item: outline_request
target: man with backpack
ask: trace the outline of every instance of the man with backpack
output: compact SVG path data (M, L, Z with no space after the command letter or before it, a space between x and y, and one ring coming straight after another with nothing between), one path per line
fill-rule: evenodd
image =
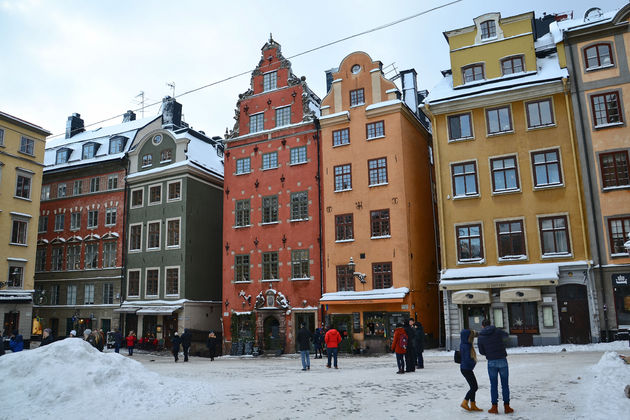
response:
M402 323L398 323L394 332L393 340L392 341L391 350L396 353L396 357L398 368L397 374L405 374L405 355L407 351L408 337L406 333Z

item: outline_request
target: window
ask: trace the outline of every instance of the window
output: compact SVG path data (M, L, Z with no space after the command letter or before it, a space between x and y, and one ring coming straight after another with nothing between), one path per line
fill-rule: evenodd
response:
M112 226L116 224L117 218L117 208L107 208L106 211L106 218L105 225L108 226Z
M236 174L242 174L251 172L250 158L248 156L247 158L237 159L236 164Z
M118 175L110 175L108 176L108 180L107 189L109 190L113 190L117 188L118 186Z
M604 153L600 154L600 159L601 173L603 185L604 188L626 186L630 186L630 181L628 159L628 151L621 151L619 152Z
M109 154L113 154L122 152L125 141L122 137L118 137L110 140L109 149Z
M346 165L334 166L335 182L335 191L343 191L352 189L352 185L351 164L344 164Z
M484 68L483 64L474 64L462 68L463 77L464 83L467 83L480 80L484 80Z
M387 184L388 180L387 175L387 159L385 157L377 159L368 160L369 184L371 186Z
M566 216L557 216L553 217L542 217L539 219L539 223L541 239L541 246L543 255L567 254L570 253L568 230L568 225Z
M354 239L353 232L353 214L344 214L340 215L335 215L335 241L345 241Z
M115 241L108 241L103 243L103 268L116 267L117 245Z
M46 251L47 251L45 247L38 247L36 253L36 258L35 271L39 272L41 271L45 271L46 269Z
M27 245L27 234L28 222L24 220L16 219L12 219L12 227L11 244Z
M278 199L277 194L273 196L269 196L263 197L262 216L262 223L272 223L278 221Z
M554 320L553 307L551 306L544 306L542 307L543 313L543 326L547 328L550 328L554 327Z
M103 286L103 304L113 304L114 302L114 287L113 283L105 283Z
M290 164L295 164L306 163L307 161L307 147L305 146L300 146L298 147L294 147L290 149Z
M310 273L309 268L310 264L309 257L309 252L307 248L303 250L291 250L291 256L292 278L295 279L310 279Z
M149 187L149 204L157 204L161 203L161 193L162 185L154 185Z
M51 257L51 271L63 271L63 247L58 246L52 248ZM69 270L74 268L68 265L66 268Z
M57 189L57 197L60 198L65 197L66 195L66 184L64 183L59 183Z
M143 190L141 187L140 189L132 190L131 195L131 207L133 208L135 207L139 207L143 206Z
M475 224L473 225L456 226L458 261L460 262L479 261L483 259L481 224Z
M520 258L526 255L525 248L525 239L524 235L523 222L519 220L513 221L504 221L496 223L499 258L510 259Z
M50 185L44 185L43 187L42 185L41 196L41 201L49 200L50 198L50 193L51 189Z
M384 137L384 121L377 121L379 122L370 123L366 124L366 130L367 140L375 138Z
M179 295L179 268L166 268L166 295Z
M153 137L152 140L153 145L157 145L156 146L160 144L162 140L162 135L158 134Z
M161 156L160 163L170 162L172 159L172 150L170 149L166 149L161 151Z
M168 201L173 201L180 200L181 198L181 181L172 181L167 184L168 192L167 202Z
M261 131L264 129L264 113L259 113L250 116L250 133L253 133Z
M516 156L510 156L508 157L504 157L491 159L490 162L492 174L492 178L493 192L502 192L518 190L519 188L518 173L516 161Z
M79 230L81 226L81 213L79 212L72 212L71 215L71 222L70 229L73 230Z
M251 222L250 219L251 207L249 198L244 200L240 200L236 201L235 208L235 226L240 227L249 226Z
M0 146L4 146L4 129L0 129Z
M333 131L333 147L338 146L345 145L350 143L349 136L349 128Z
M94 269L98 268L98 243L91 243L85 245L85 269Z
M262 155L262 168L263 170L268 169L273 169L278 167L278 153L276 152L269 152L271 153L266 153Z
M139 297L140 279L140 270L128 270L127 294L130 298L132 296L134 297Z
M82 180L75 180L73 183L73 195L80 195L82 191Z
M308 213L308 192L306 191L291 193L290 199L291 203L291 220L306 220L309 218Z
M481 32L481 38L482 40L496 37L496 24L494 20L488 20L486 21L485 21L480 24Z
M59 285L53 285L51 286L50 295L50 304L53 305L59 305L60 287Z
M365 89L361 88L360 89L352 90L350 92L350 106L356 106L363 105L364 103L364 90Z
M30 155L34 155L34 140L26 137L21 137L20 147L19 151L26 154Z
M262 254L262 280L268 280L279 279L278 272L278 252L266 252Z
M68 270L80 270L81 254L81 245L69 245L67 249L67 253L66 257L67 261L66 268Z
M85 285L84 286L84 304L94 304L94 284L87 284Z
M370 212L371 226L371 238L386 237L390 237L390 218L389 209L385 209L383 210L374 210Z
M592 95L591 97L594 126L597 127L613 124L617 124L623 121L621 114L620 101L618 92L609 92L604 94Z
M623 217L621 218L612 218L608 220L609 228L610 251L614 255L620 255L618 254L627 255L629 251L624 247L624 243L630 239L630 217Z
M100 179L99 177L95 177L90 179L90 192L98 192L100 189Z
M277 87L277 73L278 72L274 71L273 72L269 72L264 74L263 77L263 91L267 91L278 88Z
M142 168L152 166L152 155L150 154L144 154L146 155L142 156Z
M285 106L287 107L276 108L276 127L285 126L290 124L291 122L291 107L289 106Z
M337 291L355 291L354 280L354 272L352 266L346 265L341 265L336 267L337 287Z
M533 128L554 125L554 120L551 99L547 99L543 100L526 103L528 129L529 128Z
M23 283L24 271L24 267L15 265L9 265L7 288L22 288Z
M587 70L591 70L614 65L611 44L597 44L584 49L584 56Z
M31 177L23 174L18 173L17 176L16 186L16 190L15 195L21 198L30 199L31 185Z
M60 164L67 163L71 151L68 149L63 148L56 151L56 164Z
M180 219L172 219L167 221L167 242L166 247L180 247Z
M559 151L557 150L551 150L536 152L532 152L532 162L534 173L534 183L535 187L542 187L562 184L562 179L559 155Z
M76 305L77 287L76 285L68 285L67 288L67 302L66 300L67 305Z
M235 255L235 282L250 282L250 270L249 255Z
M489 135L501 133L508 132L512 131L512 126L510 108L506 106L507 107L502 107L490 109L486 110L487 127Z
M140 251L141 249L142 228L142 224L136 224L130 225L129 242L129 251Z
M510 334L539 334L539 327L537 302L520 302L516 303L508 303L508 310L510 325Z
M392 262L385 262L383 263L373 263L372 266L373 288L376 289L380 289L389 288L393 286L392 273Z
M146 269L146 296L158 296L159 276L159 269Z
M157 222L148 222L147 245L147 249L160 249L160 234L161 224L158 220Z
M59 214L55 215L55 224L54 231L63 231L65 228L65 214L61 213L63 214Z
M40 216L38 223L38 233L46 233L48 230L48 216Z
M478 191L476 171L476 162L463 162L465 163L451 164L453 188L453 196L458 197L478 195Z
M95 156L96 150L97 148L95 143L87 143L83 145L82 155L82 159L87 159L92 158Z
M90 210L92 211L88 211L87 226L87 228L94 228L98 226L98 210Z
M524 71L523 58L522 56L512 56L514 57L509 57L502 60L501 61L502 74L507 75L516 73L520 73Z
M473 137L472 131L471 116L470 112L465 114L453 115L448 117L449 140L457 140L469 138Z

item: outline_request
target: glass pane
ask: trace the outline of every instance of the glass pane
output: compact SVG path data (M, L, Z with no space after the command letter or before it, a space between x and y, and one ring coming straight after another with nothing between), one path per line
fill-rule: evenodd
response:
M499 130L498 112L495 110L487 112L487 115L489 128L489 132L492 133L498 132Z
M476 187L475 176L473 175L468 175L465 177L466 181L466 192L467 194L476 193Z
M472 136L470 120L470 116L466 114L467 115L464 115L460 116L460 122L461 136L464 137L470 137Z
M528 110L530 126L535 127L541 125L541 122L539 114L539 108L538 103L530 103L532 104L528 104Z
M547 174L546 167L544 166L536 166L536 184L539 185L544 185L548 184Z
M506 189L505 181L502 170L501 172L495 172L494 177L495 190L502 190Z

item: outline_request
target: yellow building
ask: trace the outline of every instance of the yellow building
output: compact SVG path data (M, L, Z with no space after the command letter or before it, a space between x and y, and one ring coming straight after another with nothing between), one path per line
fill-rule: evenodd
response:
M403 90L407 94L404 98L394 83L384 77L381 62L372 60L365 52L355 52L344 58L339 68L328 72L329 92L322 102L321 133L320 141L322 169L323 223L325 292L321 300L326 312L327 321L351 339L343 343L379 352L385 351L397 322L410 318L420 319L429 338L438 339L439 296L437 286L437 260L431 189L430 136L422 122L425 115L418 112L415 71L402 72Z
M0 111L0 237L4 239L0 244L0 316L4 319L2 328L8 336L16 329L27 340L31 337L35 262L39 207L45 144L45 138L51 133L38 126Z
M497 326L509 332L512 345L538 345L597 341L599 336L597 298L593 284L579 175L579 164L573 125L567 72L562 52L543 35L548 31L549 19L536 19L532 12L505 18L496 12L476 17L472 26L445 32L450 51L451 69L442 73L446 76L430 93L424 110L431 115L435 152L442 269L440 288L443 292L446 341L449 348L458 346L460 330L466 328L479 330L483 319L488 318Z

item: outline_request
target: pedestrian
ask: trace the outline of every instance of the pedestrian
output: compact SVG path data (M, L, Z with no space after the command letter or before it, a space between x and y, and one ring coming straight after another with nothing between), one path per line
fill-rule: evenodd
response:
M129 334L126 338L126 343L128 351L128 356L133 356L133 352L137 338L135 333L132 329Z
M473 343L474 339L477 335L476 331L473 330L463 329L460 334L461 339L460 344L460 351L461 359L460 370L469 385L469 389L465 396L465 398L461 404L461 407L468 411L484 411L476 405L475 397L478 386L476 378L473 371L477 362L477 358Z
M485 355L488 362L487 365L491 388L491 398L492 406L488 413L498 414L498 385L497 376L500 375L501 379L502 397L504 404L505 413L511 413L515 411L509 405L510 401L509 382L508 378L509 374L507 355L503 339L508 337L507 333L491 324L488 319L483 319L482 324L483 328L479 334L478 341L479 352L483 355Z
M10 338L9 346L10 348L13 353L22 351L24 346L23 337L21 334L19 334L18 330L14 330L12 335Z
M77 337L77 333L75 329L71 330L68 337L71 338L75 338Z
M211 361L214 361L216 350L217 339L216 335L214 331L210 331L208 337L206 344L207 349L208 348L209 352L209 356Z
M42 340L40 344L40 347L50 344L55 341L52 335L52 330L49 328L45 328L42 335Z
M403 327L407 336L407 348L405 354L406 372L415 372L416 361L415 340L415 336L414 319L407 319Z
M322 349L324 340L323 327L321 328L317 328L313 336L313 341L315 353L314 359L321 358L323 358L323 353Z
M92 332L92 330L88 328L89 329L85 329L83 333L83 337L84 341L88 342L92 347L96 348L96 340L95 336Z
M397 323L392 342L391 346L391 350L395 352L398 369L397 374L405 374L405 355L407 351L408 341L408 337L406 333L404 328L404 324L400 323Z
M178 362L179 358L178 357L179 352L181 343L182 341L180 336L179 336L177 331L175 331L172 340L172 353L174 357L175 362Z
M301 357L302 369L303 371L310 370L310 344L313 338L313 334L306 328L304 323L300 324L300 329L297 334L298 347L300 352Z
M6 355L5 354L4 335L4 331L0 329L0 356Z
M95 330L91 333L94 337L94 347L101 352L103 352L104 346L104 340L102 332L103 331Z
M416 362L416 368L421 369L425 368L424 367L423 353L424 349L424 338L425 336L424 329L420 321L416 321L414 324L415 332L415 348L417 361Z
M181 342L183 350L184 358L184 362L188 362L189 351L191 344L192 339L192 335L189 330L185 327L184 332L181 336Z
M326 345L327 357L327 368L331 368L331 358L335 359L334 360L334 368L338 370L338 346L342 339L338 331L333 327L329 327L325 335L324 340Z
M115 353L119 353L122 342L122 335L119 328L116 328L113 334L114 348Z

